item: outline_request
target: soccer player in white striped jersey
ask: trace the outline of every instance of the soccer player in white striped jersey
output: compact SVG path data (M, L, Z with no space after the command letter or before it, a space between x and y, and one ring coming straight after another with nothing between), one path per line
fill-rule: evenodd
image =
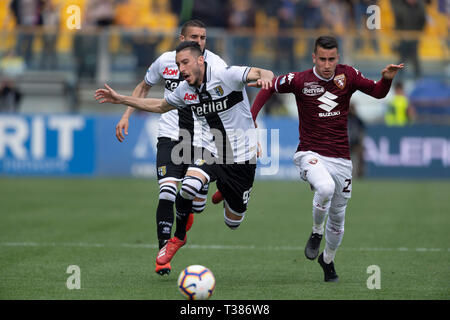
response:
M164 113L176 108L193 110L196 117L202 124L202 145L204 149L201 155L194 155L195 162L190 165L183 180L182 186L176 197L177 224L175 234L159 252L156 261L159 266L169 263L178 249L186 243L186 223L195 196L205 184L215 181L224 198L224 220L226 225L232 229L238 228L244 218L253 184L256 167L257 142L255 126L250 111L250 106L245 89L245 85L267 89L271 87L274 76L271 71L252 67L228 67L212 66L206 62L197 43L188 41L182 43L177 47L176 61L184 80L175 91L164 99L144 99L120 95L108 86L104 89L97 89L95 96L99 103L110 103L130 105L141 110L158 113Z
M188 167L189 163L176 164L171 161L171 153L174 147L179 143L182 130L187 131L191 139L190 144L201 148L194 140L194 131L200 126L196 122L190 110L180 109L161 114L159 121L157 151L157 175L160 188L158 205L156 214L157 232L160 250L171 237L174 215L173 208L179 182L184 176ZM165 82L164 98L172 93L183 79L175 61L175 50L164 53L151 64L144 79L134 90L132 96L145 98L151 88L162 80ZM206 26L200 20L190 20L182 26L179 41L195 41L200 45L205 61L213 65L226 66L226 64L221 58L205 48L206 42ZM121 143L125 138L128 133L129 119L135 108L129 106L116 126L116 137ZM199 213L205 208L208 190L208 184L206 184L193 201L192 212ZM171 266L169 264L164 266L156 265L156 272L161 275L170 274ZM193 214L190 214L186 230L190 230L193 220Z

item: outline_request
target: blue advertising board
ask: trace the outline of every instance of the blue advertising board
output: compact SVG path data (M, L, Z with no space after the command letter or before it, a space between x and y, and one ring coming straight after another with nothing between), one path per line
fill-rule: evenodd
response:
M372 126L367 128L366 136L364 141L366 169L366 175L370 177L435 178L450 178L450 126L443 126L417 125L415 126L398 127Z
M98 131L97 142L97 163L98 167L97 174L103 176L116 175L120 175L142 177L156 177L156 150L159 115L137 114L132 116L129 123L129 133L123 142L119 142L115 135L115 127L121 116L115 116L101 117L97 118L97 127Z
M4 175L87 175L95 174L96 170L95 163L96 152L95 139L95 119L81 116L65 115L52 115L48 116L40 115L0 115L0 173Z
M135 113L130 121L129 134L121 144L115 137L115 127L121 115L22 115L0 114L0 176L113 176L156 177L156 148L159 116ZM364 142L367 177L436 178L450 178L450 126L411 126L399 128L390 128L383 126L368 126ZM299 174L292 160L298 144L298 120L293 118L271 117L260 117L258 121L258 140L261 145L262 155L258 160L257 179L299 179Z

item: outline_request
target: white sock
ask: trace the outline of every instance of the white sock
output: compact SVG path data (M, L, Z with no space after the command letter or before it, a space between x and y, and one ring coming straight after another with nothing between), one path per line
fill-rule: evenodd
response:
M318 234L323 235L324 231L324 223L330 207L330 199L332 195L332 190L334 190L334 186L332 187L328 187L329 190L323 195L317 191L314 193L312 209L313 223L313 232Z
M313 214L313 229L312 227L313 232L322 235L324 232L324 224L328 211L328 209L318 208L318 205L314 205L312 210Z
M326 244L323 254L323 259L326 264L333 262L336 252L336 250L331 250Z
M312 232L316 234L323 235L324 231L324 223L323 223L319 225L314 224L313 223Z

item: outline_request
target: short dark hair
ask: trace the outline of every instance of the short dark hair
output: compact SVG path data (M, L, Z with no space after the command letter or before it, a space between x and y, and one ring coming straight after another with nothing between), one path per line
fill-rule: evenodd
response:
M331 49L335 48L338 49L338 45L337 41L334 37L330 36L321 36L317 38L315 42L314 52L316 53L317 52L317 48L320 47L326 49Z
M184 23L181 28L180 34L184 36L186 36L187 29L190 27L197 27L206 29L206 26L202 21L194 19L195 20L190 20Z
M202 55L202 52L200 46L197 42L193 41L184 41L180 43L179 43L177 47L176 48L176 53L177 53L183 50L188 49L198 57L198 56Z

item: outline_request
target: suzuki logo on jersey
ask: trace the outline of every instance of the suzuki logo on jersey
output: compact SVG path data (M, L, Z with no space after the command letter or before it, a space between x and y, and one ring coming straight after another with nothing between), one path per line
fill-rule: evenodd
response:
M336 116L340 114L340 111L330 112L331 110L335 108L338 104L337 102L333 101L334 100L338 98L339 97L327 91L322 95L322 96L318 98L319 101L324 103L317 106L324 110L328 112L324 113L319 113L319 117L325 117Z
M197 100L197 94L192 94L186 93L184 97L185 102L187 99L188 101Z
M180 70L176 69L169 69L167 66L163 72L163 75L175 76L178 75L178 71Z
M327 91L318 99L321 102L323 102L323 104L319 105L319 107L328 112L329 112L337 106L339 104L336 102L332 100L334 100L338 98L337 96Z

